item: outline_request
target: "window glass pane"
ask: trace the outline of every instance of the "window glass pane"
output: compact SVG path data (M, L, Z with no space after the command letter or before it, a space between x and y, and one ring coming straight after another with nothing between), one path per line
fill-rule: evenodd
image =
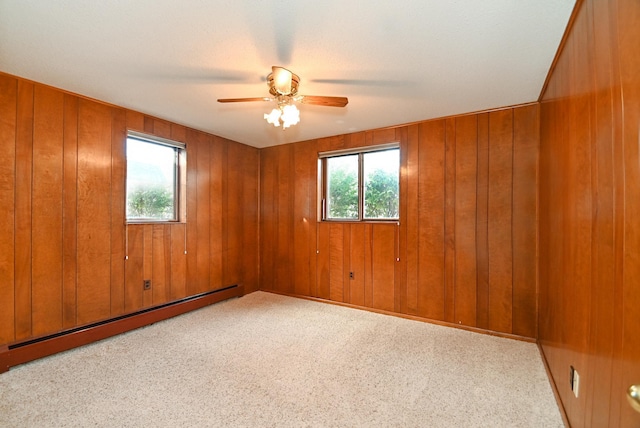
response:
M352 155L335 157L327 159L327 218L340 219L358 219L358 154Z
M364 153L363 158L364 202L364 219L395 219L399 218L399 149L394 149L376 152Z
M127 142L127 220L145 220L168 221L176 220L176 188L177 148L148 142L128 137Z

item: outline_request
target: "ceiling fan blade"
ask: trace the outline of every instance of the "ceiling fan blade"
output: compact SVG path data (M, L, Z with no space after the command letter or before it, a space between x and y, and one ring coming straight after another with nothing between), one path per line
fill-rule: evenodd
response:
M367 86L390 87L390 88L399 87L415 86L415 82L395 80L377 79L311 79L310 81L315 83L336 84L340 85L361 86Z
M306 104L326 106L337 107L345 107L348 103L348 98L344 97L320 96L316 96L302 95L299 101Z
M262 101L271 101L271 98L265 97L255 97L251 98L238 98L220 99L216 100L221 103L245 102Z

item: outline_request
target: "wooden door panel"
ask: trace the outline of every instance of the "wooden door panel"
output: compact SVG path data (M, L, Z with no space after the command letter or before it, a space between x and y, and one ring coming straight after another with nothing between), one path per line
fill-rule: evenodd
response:
M639 145L640 137L640 60L637 54L640 43L640 3L634 0L620 0L618 17L620 28L620 72L623 98L624 126L625 214L625 232L623 276L623 317L622 388L624 393L633 384L640 386L640 300L640 149ZM623 399L620 423L622 427L640 427L640 412L636 411ZM614 395L620 394L617 390Z

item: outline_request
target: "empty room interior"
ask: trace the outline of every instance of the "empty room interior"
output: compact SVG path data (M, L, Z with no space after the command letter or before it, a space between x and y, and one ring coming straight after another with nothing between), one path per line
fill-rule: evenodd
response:
M0 426L521 426L640 427L640 3L636 0L532 0L364 2L323 1L42 2L0 0Z

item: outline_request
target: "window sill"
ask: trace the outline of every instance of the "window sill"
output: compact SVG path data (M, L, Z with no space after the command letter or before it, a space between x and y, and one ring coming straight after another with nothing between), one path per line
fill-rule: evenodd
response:
M186 224L186 221L178 221L160 220L156 221L152 220L141 220L139 221L125 221L125 225L165 225L182 224Z
M397 219L383 219L377 220L373 219L361 220L334 219L333 219L324 219L317 222L320 223L343 224L399 224L401 220Z

